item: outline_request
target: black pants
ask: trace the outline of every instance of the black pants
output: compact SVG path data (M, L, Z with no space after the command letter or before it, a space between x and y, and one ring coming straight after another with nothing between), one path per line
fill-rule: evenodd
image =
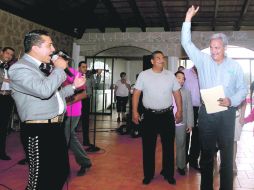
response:
M11 116L13 108L13 100L11 96L9 95L0 95L0 155L5 155L6 153L6 138L7 136L8 126Z
M117 103L116 101L117 112L124 112L125 114L126 110L126 106L128 102L128 97L129 96L125 97L116 96Z
M65 135L64 132L64 125L56 123L52 124L29 124L21 123L22 127L21 136L23 140L25 147L26 158L28 158L29 168L29 175L28 184L26 190L31 190L29 189L38 190L62 190L64 184L68 176L69 172L69 166L68 153Z
M198 117L199 107L194 106L193 108L194 118L194 126L193 129L192 127L191 144L189 148L190 138L190 133L187 133L186 136L186 156L187 156L186 160L193 164L197 164L198 163L198 159L200 155L201 150L200 149L199 134L198 121ZM189 155L188 153L189 150Z
M172 111L167 112L162 114L153 114L155 113L145 111L144 115L144 119L142 123L142 133L143 155L143 162L144 178L153 178L155 170L155 152L156 148L157 134L160 134L162 146L162 171L166 177L174 177L174 147L175 127L174 116Z
M220 152L221 161L220 168L220 190L233 190L233 147L235 126L235 122L236 108L229 108L228 110L212 114L207 114L206 110L203 104L200 109L199 116L199 132L201 147L201 159L200 163L201 169L201 190L213 190L213 168L214 156L216 149L216 144L218 145Z
M82 100L82 112L81 119L82 123L83 139L83 145L88 145L90 144L89 133L89 122L90 106L90 97L88 97Z

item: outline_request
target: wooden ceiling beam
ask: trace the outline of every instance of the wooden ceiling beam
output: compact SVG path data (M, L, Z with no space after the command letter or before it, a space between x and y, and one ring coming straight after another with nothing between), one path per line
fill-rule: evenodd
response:
M139 24L142 31L145 32L146 28L146 25L144 20L138 8L135 0L128 0L129 4L133 11L137 19Z
M217 16L218 12L219 4L219 0L216 0L215 5L214 15L213 19L212 30L215 31L216 21Z
M115 20L119 27L122 32L125 32L126 31L126 27L124 23L121 18L121 17L118 13L113 5L110 0L102 0L103 3L106 7L111 15L113 20Z
M235 29L235 30L239 31L241 26L241 24L245 15L246 15L248 9L250 4L251 0L245 0L242 8L238 22L236 22L234 27Z
M173 27L170 27L168 22L167 17L164 10L162 3L162 1L160 0L156 0L156 2L159 12L162 22L163 20L164 29L165 31L169 31L174 30Z

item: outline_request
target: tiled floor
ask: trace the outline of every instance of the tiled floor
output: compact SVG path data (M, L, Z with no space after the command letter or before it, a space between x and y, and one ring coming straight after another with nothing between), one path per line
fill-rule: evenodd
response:
M118 135L114 130L118 125L114 116L113 120L110 116L99 116L97 123L96 144L101 150L95 153L88 153L93 163L92 168L87 172L85 176L77 177L76 173L79 168L75 161L71 152L70 151L71 169L71 174L67 184L65 185L64 190L143 190L166 190L170 189L175 190L198 190L200 182L200 175L197 171L187 168L187 176L181 176L176 172L175 177L177 181L177 185L175 186L169 185L159 174L161 167L161 150L160 143L158 142L156 158L156 174L154 179L148 186L142 185L143 172L142 171L142 159L141 138L132 138L128 135ZM0 190L24 190L27 179L27 166L17 165L16 162L23 158L23 154L19 138L19 132L13 132L8 137L8 146L7 150L12 159L11 161L0 161L0 183L8 187L8 189L0 185ZM254 149L253 124L245 125L242 133L241 140L238 144L237 162L238 168L238 174L235 178L234 183L234 190L241 190L254 189ZM218 165L215 165L217 169L215 171L215 190L217 190L219 181L218 176ZM217 163L219 163L219 157L218 155ZM91 137L94 135L91 131Z

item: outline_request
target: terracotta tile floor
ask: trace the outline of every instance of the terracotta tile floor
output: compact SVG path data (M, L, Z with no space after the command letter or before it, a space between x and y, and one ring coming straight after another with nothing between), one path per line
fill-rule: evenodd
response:
M76 176L79 167L75 162L74 158L71 152L70 153L71 174L67 184L63 190L150 190L166 190L170 189L174 190L198 190L200 182L200 175L197 171L187 168L187 176L180 176L176 171L175 176L177 182L176 186L169 185L159 174L161 167L161 150L160 143L158 142L156 158L156 172L154 180L147 186L142 185L143 174L142 169L142 163L141 138L132 138L128 135L119 135L113 130L120 125L117 124L115 114L113 119L109 116L98 116L97 124L96 145L102 149L98 152L89 154L93 164L92 168L87 172L85 176L79 177ZM0 184L3 184L13 190L24 190L26 184L28 167L27 166L17 165L16 162L23 158L23 154L19 137L19 132L12 132L8 137L8 143L7 152L12 157L11 161L0 161ZM254 149L253 124L245 125L242 133L241 140L238 144L237 162L238 170L238 174L234 180L234 190L241 190L254 189ZM214 177L215 183L215 190L217 190L219 181L218 176L218 165L215 164L215 173ZM0 190L6 190L8 189L0 185ZM216 162L219 163L219 154ZM91 140L93 136L93 132L91 132ZM77 134L81 137L81 132ZM91 127L93 122L91 120Z

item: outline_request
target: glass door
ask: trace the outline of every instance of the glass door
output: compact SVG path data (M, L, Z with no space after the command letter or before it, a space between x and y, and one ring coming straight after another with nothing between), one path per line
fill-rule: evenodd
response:
M90 111L91 113L111 115L112 113L113 88L112 90L113 83L113 79L112 75L114 58L104 57L86 57L86 61L88 65L88 69L92 72L92 76L94 80L93 94L91 100L91 109Z

